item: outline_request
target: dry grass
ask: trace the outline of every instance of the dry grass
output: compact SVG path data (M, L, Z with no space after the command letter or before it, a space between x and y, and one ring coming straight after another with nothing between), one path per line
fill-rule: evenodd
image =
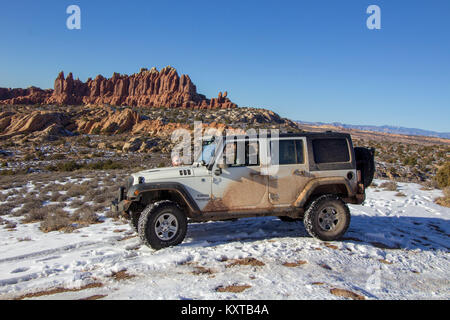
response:
M295 262L287 262L283 263L283 266L290 267L297 267L303 265L307 263L307 261L299 260Z
M70 208L78 208L82 207L85 203L85 201L77 199L75 200L73 200L70 204Z
M226 268L233 267L239 265L261 266L262 266L266 265L262 262L254 258L244 258L242 259L238 259L232 260L232 262L227 265L226 264Z
M10 211L16 207L16 205L10 202L8 202L0 205L0 216L3 216L8 215L12 212Z
M81 223L79 224L86 225L95 224L100 222L98 216L91 207L85 205L78 209L72 214L71 219L74 222Z
M216 291L219 292L227 292L236 293L240 293L252 287L249 285L242 285L232 284L234 285L226 286L220 286L216 288Z
M361 295L355 293L351 291L345 289L333 288L331 290L330 288L330 293L336 296L348 298L355 300L365 300L365 297Z
M327 270L332 270L332 268L326 264L325 263L321 263L320 265L319 263L319 266Z
M395 195L395 196L400 197L406 197L406 195L405 194L401 192L397 192Z
M67 190L67 194L66 195L70 197L75 197L84 196L88 190L89 190L87 186L85 185L72 184L70 188Z
M117 281L125 280L130 279L135 277L135 275L128 274L126 269L117 272L113 272L110 277Z
M51 289L35 292L25 294L15 298L14 300L20 300L30 298L34 298L44 296L57 294L67 292L76 292L89 289L102 287L104 285L101 283L93 283L77 288L67 288L59 287Z
M388 181L380 184L380 188L383 188L384 190L391 191L397 191L398 187L397 183L393 181Z
M326 243L325 241L324 245L328 248L335 250L338 250L339 249L338 246L330 244L331 243Z
M439 205L447 207L450 207L450 187L446 187L443 191L444 195L443 197L438 197L440 198L435 199L435 203L436 203Z
M41 223L40 226L40 230L44 232L59 231L67 232L71 232L75 229L72 225L72 222L67 212L61 209L57 209L56 211L49 212Z
M27 214L33 210L39 209L43 207L41 202L35 201L36 200L31 200L31 202L28 198L28 202L25 202L21 208L13 213L13 216L23 216Z
M192 274L196 275L200 275L209 274L209 275L215 273L211 268L207 268L200 266L195 266L193 272L192 270Z

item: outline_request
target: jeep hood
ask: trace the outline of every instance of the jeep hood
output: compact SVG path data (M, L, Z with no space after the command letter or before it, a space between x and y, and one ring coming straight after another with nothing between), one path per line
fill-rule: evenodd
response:
M145 179L145 183L150 183L153 181L159 181L157 182L166 181L176 181L180 179L185 178L192 177L200 175L205 175L208 173L206 167L202 166L177 166L179 167L174 167L158 168L146 170L131 174L134 179L134 184L138 184L139 177L143 177Z

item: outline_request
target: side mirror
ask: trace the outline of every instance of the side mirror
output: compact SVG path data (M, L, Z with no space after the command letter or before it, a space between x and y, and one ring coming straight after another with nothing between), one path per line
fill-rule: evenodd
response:
M223 169L227 168L229 166L225 165L227 164L221 163L217 165L218 168Z
M222 169L220 167L216 169L215 168L214 173L217 177L218 176L222 174Z

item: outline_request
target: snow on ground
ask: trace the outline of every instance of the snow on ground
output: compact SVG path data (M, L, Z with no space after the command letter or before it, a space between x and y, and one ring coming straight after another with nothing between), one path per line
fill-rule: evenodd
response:
M326 243L308 237L301 222L290 223L282 222L274 217L241 219L237 221L200 223L190 224L186 240L179 246L158 251L143 246L127 224L107 219L102 223L79 229L75 233L67 234L59 232L42 233L38 228L39 224L18 224L16 231L0 230L0 299L16 298L24 294L56 288L78 288L94 283L103 284L78 291L64 292L36 297L40 299L76 299L94 296L106 299L344 299L330 294L330 289L337 288L349 290L368 299L450 299L449 262L450 209L436 205L432 200L442 194L439 190L424 191L416 184L399 183L399 189L406 197L396 196L396 192L373 188L368 189L364 206L351 205L352 221L344 240ZM242 292L217 292L216 288L230 285L246 285L251 286ZM265 265L230 265L234 259L255 258ZM111 277L114 272L124 271L131 277L123 279ZM284 266L285 262L294 263L300 260L306 262L293 267Z

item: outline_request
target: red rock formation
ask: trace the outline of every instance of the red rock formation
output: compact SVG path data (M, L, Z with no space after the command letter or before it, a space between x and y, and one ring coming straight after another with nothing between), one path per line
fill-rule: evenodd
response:
M27 104L31 103L80 105L85 104L107 104L121 106L164 107L175 108L233 108L238 106L227 99L227 93L219 93L218 98L208 99L203 95L197 93L196 87L187 74L179 76L176 70L169 66L159 71L154 68L150 70L142 69L139 73L129 76L116 73L109 79L99 75L94 79L89 78L85 83L77 79L73 79L72 72L65 78L62 71L55 81L53 92L49 90L45 91L37 88L23 89L0 89L0 104Z
M8 135L25 134L40 131L44 131L50 127L55 128L62 129L70 123L70 119L67 115L63 113L44 111L35 111L31 113L0 112L0 135Z
M38 104L42 103L52 95L53 91L52 89L45 90L35 87L31 87L27 89L16 89L0 88L0 104Z

